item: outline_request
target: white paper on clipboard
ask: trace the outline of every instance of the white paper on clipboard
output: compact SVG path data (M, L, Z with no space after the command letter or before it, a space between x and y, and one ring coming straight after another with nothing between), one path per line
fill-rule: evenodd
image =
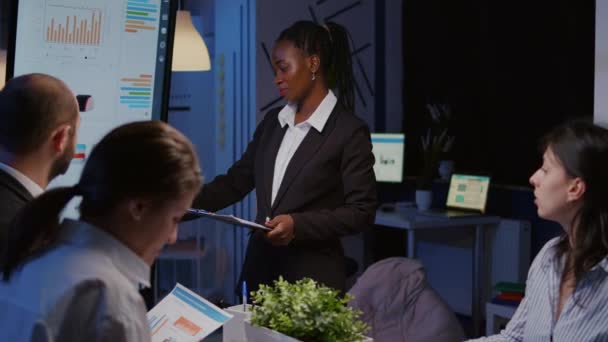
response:
M206 210L190 208L187 211L188 214L192 214L197 216L206 217L228 223L243 226L248 228L264 230L265 231L269 231L272 229L265 226L257 223L239 218L232 215L225 215L207 211Z

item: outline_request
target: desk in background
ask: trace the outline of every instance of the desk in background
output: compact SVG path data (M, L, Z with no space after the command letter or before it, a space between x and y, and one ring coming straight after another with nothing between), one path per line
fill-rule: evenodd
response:
M407 231L407 258L416 258L416 232L423 230L437 230L454 228L473 227L475 228L472 264L473 268L472 295L472 310L473 332L474 336L479 336L481 333L481 317L482 303L481 299L483 284L485 277L484 253L485 229L497 226L500 222L500 217L494 216L478 216L451 218L433 217L420 215L416 208L411 208L393 212L389 212L377 211L375 224L378 225Z

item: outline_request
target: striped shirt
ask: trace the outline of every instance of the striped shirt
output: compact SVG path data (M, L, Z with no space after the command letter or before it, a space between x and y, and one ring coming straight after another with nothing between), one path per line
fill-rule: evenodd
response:
M500 334L475 340L481 342L518 341L542 341L569 342L608 341L608 257L606 257L588 272L579 283L572 296L567 299L558 320L555 319L560 291L560 284L563 268L564 258L556 262L555 246L560 238L554 238L546 244L536 257L530 269L526 285L526 295L511 320Z

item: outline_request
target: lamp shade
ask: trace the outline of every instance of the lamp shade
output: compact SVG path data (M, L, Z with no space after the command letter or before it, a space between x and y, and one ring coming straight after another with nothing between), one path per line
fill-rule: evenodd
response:
M206 71L211 70L209 53L205 43L201 36L193 25L191 16L189 11L177 10L172 62L172 71Z
M2 89L5 83L6 73L6 62L7 54L6 50L0 50L0 89Z

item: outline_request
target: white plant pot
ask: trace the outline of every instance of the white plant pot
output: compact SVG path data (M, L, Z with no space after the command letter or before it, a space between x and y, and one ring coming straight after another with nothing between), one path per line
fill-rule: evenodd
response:
M252 325L247 319L244 324L245 329L245 340L248 342L303 342L299 340L275 331L264 327L260 327ZM373 338L366 337L363 342L373 342Z
M423 211L430 209L432 201L432 191L430 190L416 190L415 195L415 200L418 210Z
M244 325L245 337L247 342L301 342L301 341L291 337L270 329L263 327L256 326L252 325L249 321L245 321Z
M223 325L223 332L222 334L223 342L242 342L247 341L245 334L245 321L251 319L251 314L252 306L247 304L247 311L243 311L243 305L236 305L223 309L227 312L233 315L233 318L231 319Z

